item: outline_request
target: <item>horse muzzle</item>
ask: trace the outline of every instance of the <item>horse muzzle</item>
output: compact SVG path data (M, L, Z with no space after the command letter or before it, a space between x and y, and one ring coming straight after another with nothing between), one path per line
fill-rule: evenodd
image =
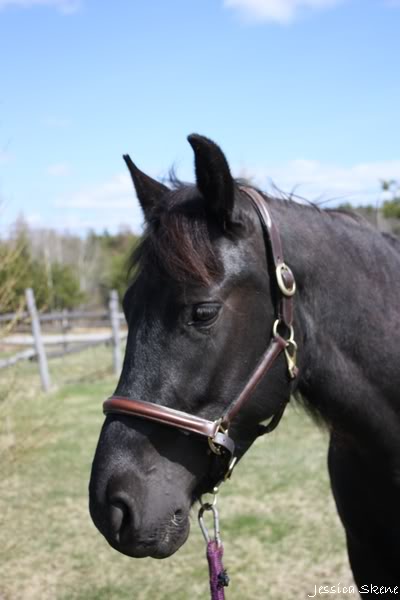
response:
M126 491L126 485L123 480L119 481L114 479L108 484L106 497L101 500L95 495L91 495L90 504L90 512L95 525L114 549L128 556L138 558L144 557L163 558L168 557L178 550L188 537L190 527L189 520L190 500L181 499L174 493L161 489L146 493L146 498L139 494L134 495Z

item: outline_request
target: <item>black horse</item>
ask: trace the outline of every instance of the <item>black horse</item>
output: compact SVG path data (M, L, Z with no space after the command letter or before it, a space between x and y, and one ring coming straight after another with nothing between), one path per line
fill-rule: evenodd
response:
M283 352L229 428L240 459L260 433L260 423L276 413L292 392L330 429L328 463L332 490L346 534L350 562L357 585L400 586L400 242L382 234L356 215L263 196L281 236L284 254L297 282L294 321L298 351L299 374L292 389ZM194 134L188 137L195 153L196 185L175 184L171 189L145 175L125 156L148 227L133 261L137 273L122 302L129 328L125 359L116 394L162 405L215 420L247 381L270 339L275 316L275 285L261 223L248 195L233 178L221 149L206 138ZM189 508L208 486L212 458L204 438L146 420L120 415L108 415L101 432L90 480L90 510L94 523L114 548L132 557L168 557L185 542L189 532Z

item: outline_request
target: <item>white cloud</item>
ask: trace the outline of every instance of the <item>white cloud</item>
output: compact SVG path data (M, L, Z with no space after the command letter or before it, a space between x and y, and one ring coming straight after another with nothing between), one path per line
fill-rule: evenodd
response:
M265 187L268 181L272 181L285 192L293 190L300 195L310 200L317 200L326 201L332 198L332 204L349 201L355 204L363 204L374 203L381 197L380 180L385 179L400 179L400 160L381 161L365 163L359 163L348 167L311 160L297 159L281 165L266 165L245 169L245 173L254 179L261 188Z
M122 215L120 210L112 214L105 215L100 211L87 215L83 215L79 212L60 212L60 214L50 216L37 213L28 214L24 217L33 228L54 229L60 231L81 234L85 234L89 230L102 231L106 229L110 232L115 232L127 228L136 233L141 233L141 227L140 222L135 226L134 220L126 212ZM135 202L133 200L132 209ZM0 223L0 233L1 231L1 221Z
M224 6L238 11L239 15L246 21L251 22L265 22L269 21L276 22L283 24L290 24L302 11L311 10L326 9L339 4L346 0L224 0Z
M143 221L143 216L133 188L132 182L128 174L122 173L116 175L109 180L92 186L86 187L70 195L66 195L57 199L55 204L57 208L62 209L67 216L65 226L72 229L93 227L114 229L123 224L137 232L141 230Z
M63 177L68 176L71 172L71 168L69 164L65 162L61 162L63 163L59 163L53 164L48 166L46 170L48 174L54 177Z
M267 189L271 180L283 191L288 192L294 190L300 195L310 200L325 202L329 199L328 207L349 201L355 204L374 204L383 198L380 188L380 179L400 179L400 160L360 163L349 166L319 162L315 160L298 159L284 163L247 166L237 168L233 165L232 172L237 176L247 176L262 189ZM141 232L143 221L143 215L135 195L130 177L127 173L121 173L93 186L89 186L59 198L56 202L56 216L39 223L35 215L36 225L51 227L58 229L83 232L90 228L101 230L105 228L114 232L122 225L128 226L135 232Z
M126 208L132 204L133 191L131 178L126 174L117 174L108 181L85 188L69 196L66 196L57 200L57 206L68 208L93 209L112 210L116 208Z
M71 14L76 12L80 9L81 5L81 0L0 0L0 10L10 7L29 8L37 6L44 6L54 8L60 12L64 14Z

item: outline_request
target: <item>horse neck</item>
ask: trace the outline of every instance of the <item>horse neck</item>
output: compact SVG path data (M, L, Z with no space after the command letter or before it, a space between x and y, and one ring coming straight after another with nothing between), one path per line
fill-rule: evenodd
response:
M271 211L281 233L285 260L294 271L298 287L295 303L295 329L299 344L300 377L298 388L311 407L334 427L345 427L350 408L358 413L358 407L369 399L371 407L378 392L395 403L393 379L400 385L398 369L394 367L400 358L395 338L389 334L398 324L398 311L396 298L400 297L400 285L398 274L400 255L383 238L380 234L361 220L344 214L325 212L309 207L296 206L289 202L272 202Z

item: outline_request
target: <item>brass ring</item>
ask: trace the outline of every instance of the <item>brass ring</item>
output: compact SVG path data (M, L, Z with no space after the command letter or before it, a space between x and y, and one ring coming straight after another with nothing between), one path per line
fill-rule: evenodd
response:
M213 496L213 497L211 502L207 502L203 501L203 496L199 496L198 500L204 512L204 510L212 510L212 507L216 507L215 506L217 502L217 495L219 491L219 487L215 486L212 491L213 492L208 492L206 493Z
M293 273L289 267L283 262L277 265L276 270L276 277L278 285L283 295L290 297L294 295L296 291L296 284ZM285 283L283 277L283 272L287 272L292 276L293 280L293 284L291 288L288 288Z
M289 330L289 335L288 339L284 340L288 343L295 343L294 340L294 329L292 325L288 326L289 325L285 325ZM276 319L273 326L273 337L277 337L279 335L278 331L278 327L283 322L279 319Z

